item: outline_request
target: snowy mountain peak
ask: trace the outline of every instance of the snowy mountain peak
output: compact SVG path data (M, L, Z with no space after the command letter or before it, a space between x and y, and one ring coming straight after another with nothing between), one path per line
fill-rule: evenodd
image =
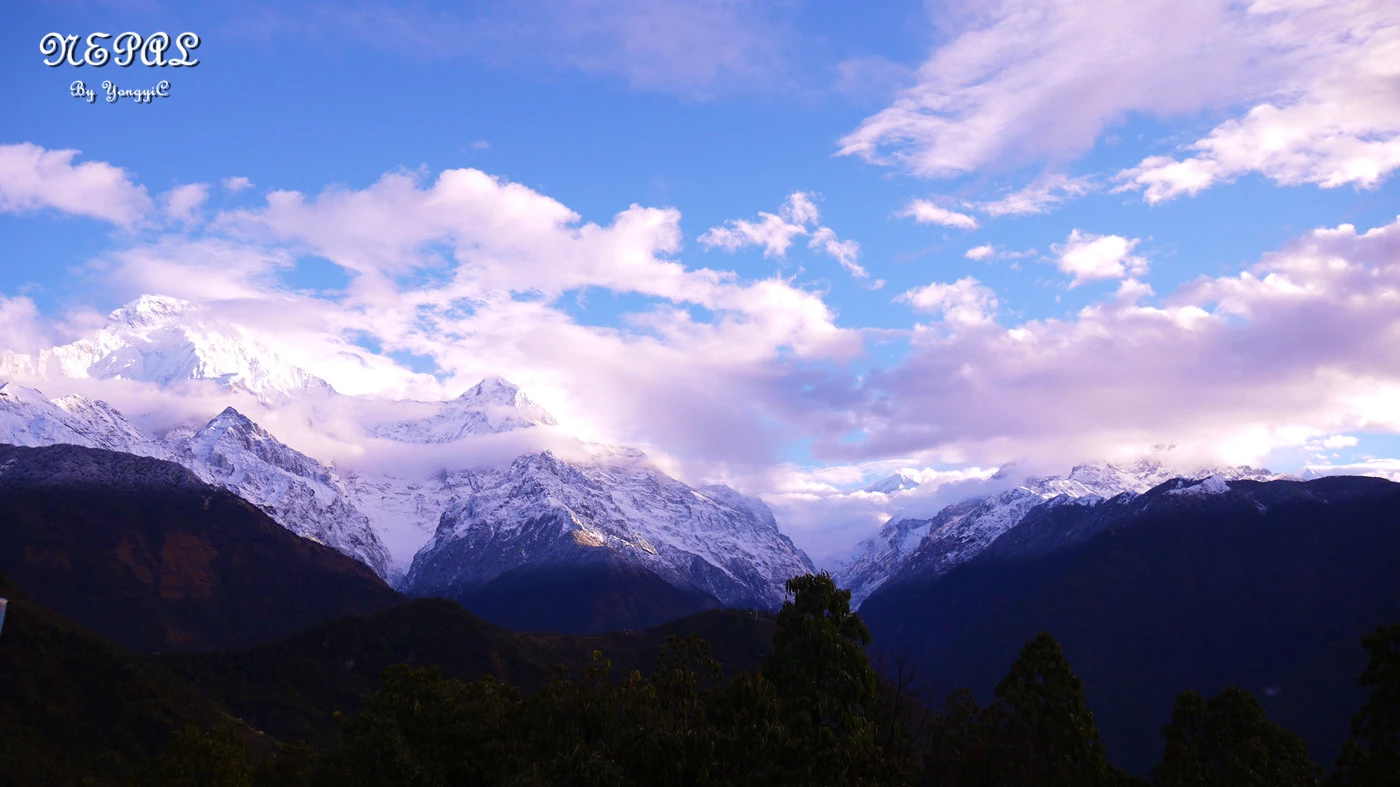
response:
M521 393L519 386L499 376L491 375L484 378L457 398L458 401L473 401L485 403L493 403L513 406L523 399L529 400Z
M69 444L100 448L160 458L169 458L163 448L148 439L118 411L105 403L74 394L51 401L39 390L7 382L0 384L0 443L31 446Z
M493 376L484 379L458 397L448 402L403 402L402 406L420 416L373 427L372 432L375 436L406 443L421 444L449 443L469 436L500 433L537 426L558 425L553 416L534 402L516 385L502 378Z
M904 468L892 474L881 479L866 487L863 491L875 493L891 494L917 488L921 483L915 470Z
M354 506L341 481L330 468L284 444L233 407L227 407L192 435L171 434L166 443L174 459L195 472L202 480L229 489L268 513L287 529L359 559L383 577L390 577L392 570L390 556L365 514Z
M651 467L603 461L570 462L547 451L516 458L508 467L483 473L474 479L473 488L448 507L433 538L417 555L404 585L411 594L452 596L482 585L511 570L584 564L601 550L619 560L645 568L676 587L703 591L727 605L775 608L785 599L784 581L811 570L810 560L778 531L768 506L725 487L693 488Z
M12 382L0 382L0 396L9 401L16 403L32 404L38 402L49 402L48 398L35 389L20 385Z
M1183 494L1214 494L1228 489L1228 480L1272 480L1280 477L1267 470L1249 467L1207 468L1186 474L1165 468L1159 462L1148 459L1126 464L1081 464L1073 467L1068 475L1027 478L1020 484L984 497L976 497L946 506L929 519L893 518L882 527L879 535L860 544L852 557L838 571L838 581L853 591L853 604L859 604L884 583L901 575L934 578L977 556L1038 506L1070 504L1094 505L1121 495L1137 496L1176 478L1208 480L1183 483ZM1009 468L1003 468L993 480L1014 479Z
M165 296L145 295L111 312L107 326L74 342L30 355L0 351L0 373L41 380L57 377L119 379L151 382L166 388L191 381L211 383L223 389L246 391L265 403L333 391L328 383L291 363L247 331L213 317L193 304Z
M192 304L187 301L163 295L144 295L111 312L108 317L108 322L114 326L128 328L141 328L170 323L193 310Z

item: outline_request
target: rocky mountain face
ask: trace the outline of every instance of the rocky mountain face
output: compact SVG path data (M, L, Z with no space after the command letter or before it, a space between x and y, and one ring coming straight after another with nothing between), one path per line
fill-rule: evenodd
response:
M772 515L761 502L732 492L697 491L653 468L641 452L620 452L588 462L566 462L548 452L519 457L509 467L477 476L473 490L447 509L432 539L417 555L404 585L410 594L466 598L506 575L608 566L613 574L625 567L634 575L652 574L671 586L731 607L776 608L784 598L783 584L789 577L813 570L809 559L778 531Z
M166 445L173 459L191 470L203 481L229 490L255 505L292 532L332 548L363 562L383 578L392 577L391 557L366 515L356 508L338 476L327 467L287 446L230 406L191 435L169 434Z
M886 523L877 537L860 544L853 557L836 572L839 583L852 590L852 603L859 605L886 582L918 578L935 578L974 558L1039 507L1072 504L1089 507L1122 494L1138 495L1178 475L1155 462L1145 461L1124 466L1112 465L1077 465L1068 475L1031 478L1021 484L985 497L950 504L928 519L897 517ZM1188 475L1194 478L1216 477L1227 480L1269 480L1281 477L1256 467L1202 469ZM877 488L906 489L911 479L901 475L875 484Z
M1026 640L1045 630L1057 638L1084 688L1107 749L1121 767L1141 772L1161 756L1159 729L1169 721L1175 694L1190 689L1210 696L1233 684L1259 696L1270 718L1303 735L1315 760L1331 763L1347 734L1350 716L1365 700L1355 680L1367 661L1358 641L1377 626L1400 621L1400 587L1394 580L1400 560L1400 485L1378 478L1334 477L1305 482L1236 480L1216 475L1201 480L1172 479L1142 492L1125 491L1109 499L1048 501L1033 507L986 548L942 574L909 573L883 585L860 608L879 646L904 654L938 697L958 686L969 686L985 701Z

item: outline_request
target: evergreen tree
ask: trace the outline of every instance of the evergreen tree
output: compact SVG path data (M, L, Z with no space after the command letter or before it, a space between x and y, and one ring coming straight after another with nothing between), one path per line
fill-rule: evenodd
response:
M1116 778L1108 764L1091 711L1087 708L1081 682L1073 673L1059 645L1049 633L1042 632L1027 643L1006 677L995 687L1004 725L999 743L999 759L1003 766L1011 769L1005 783L1012 784L1076 787L1111 783Z
M805 779L826 783L877 782L895 778L899 768L883 756L876 742L876 730L869 717L876 700L877 676L864 649L872 638L861 617L850 608L851 591L838 588L828 572L793 577L785 585L794 598L784 604L779 613L771 650L763 662L762 673L774 686L786 724L801 738L808 754Z
M1359 680L1362 686L1370 688L1371 692L1367 702L1352 721L1352 740L1347 743L1339 759L1336 772L1330 783L1343 787L1400 787L1400 624L1380 627L1361 641L1369 654L1368 665Z
M1262 706L1248 690L1230 687L1208 701L1195 691L1182 692L1176 700L1170 725L1161 731L1166 740L1162 762L1152 770L1156 783L1165 787L1297 787L1317 784L1318 768L1308 758L1306 747L1299 737L1267 719Z

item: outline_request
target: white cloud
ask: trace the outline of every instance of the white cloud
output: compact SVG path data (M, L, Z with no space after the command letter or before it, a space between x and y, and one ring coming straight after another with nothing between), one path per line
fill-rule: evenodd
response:
M766 257L785 256L795 236L806 234L806 230L800 223L793 223L778 215L760 212L760 221L755 222L739 219L731 220L723 226L711 228L697 238L700 243L709 248L720 248L731 252L752 245L762 246Z
M1400 221L1362 233L1349 225L1313 231L1238 275L1200 279L1182 286L1158 305L1116 296L1083 309L1072 319L1033 320L1002 328L947 333L915 333L915 350L903 363L869 374L861 440L819 440L813 450L828 461L850 461L937 450L960 451L968 463L1001 463L1023 456L1060 463L1141 456L1160 445L1174 444L1181 463L1258 462L1274 451L1353 432L1400 433L1400 372L1391 338L1400 330Z
M161 196L163 211L168 220L186 224L194 223L198 221L200 209L207 200L209 191L207 184L198 183L182 185L165 193Z
M922 199L912 200L898 215L911 218L920 223L929 223L970 230L978 228L977 220L971 216L940 207L930 201Z
M104 162L73 163L78 150L51 150L29 143L0 145L0 212L20 213L52 208L71 214L98 218L126 228L135 225L151 212L153 204L145 188L134 184L124 170Z
M780 209L780 213L787 219L799 225L817 224L820 220L820 213L811 194L799 191L792 194Z
M30 298L22 297L7 298L0 294L0 355L7 351L22 353L30 353L51 346L50 334L44 327L35 303Z
M1005 0L987 7L956 3L938 6L938 26L950 32L919 70L911 87L841 140L840 152L928 177L950 177L991 166L1013 167L1034 162L1062 162L1091 150L1109 126L1137 114L1167 118L1199 116L1202 110L1227 119L1185 150L1185 156L1153 155L1117 175L1120 190L1142 190L1148 202L1162 202L1256 171L1282 185L1375 187L1400 165L1400 103L1394 100L1400 75L1400 19L1391 0L1256 0L1154 0L1109 6L1080 0ZM1058 176L1058 182L1033 183L1024 190L982 206L989 215L1036 213L1092 185Z
M716 463L772 462L793 421L837 419L820 385L803 401L789 399L787 392L817 379L805 364L844 363L862 350L861 333L840 327L822 295L778 278L742 282L733 273L689 268L672 257L680 243L679 212L633 206L603 225L589 223L548 196L475 170L446 170L435 179L395 172L364 189L331 188L315 196L274 190L263 207L224 212L209 223L106 252L86 268L122 300L150 290L201 301L213 313L256 326L270 345L343 391L382 395L452 397L487 374L501 374L525 387L578 437L645 446L677 468L696 473ZM587 286L639 294L643 304L603 326L584 324L555 302ZM283 279L306 255L328 260L346 271L345 288L328 292L292 291ZM859 246L814 228L821 251L853 262ZM815 222L819 217L810 197L795 194L781 209L786 216ZM441 381L409 372L389 356L416 355L435 369Z
M1045 213L1069 198L1084 196L1094 190L1095 186L1089 178L1072 178L1062 174L1053 174L1038 178L1030 184L999 199L976 204L976 209L993 217L1008 215L1019 216Z
M248 189L254 185L248 177L244 176L226 177L222 182L225 189L235 193Z
M1251 21L1227 0L1155 0L1115 5L1069 0L1008 0L988 6L967 3L938 6L936 24L949 32L916 74L916 84L841 140L841 153L904 168L923 177L948 177L993 164L1008 166L1043 159L1058 159L1090 150L1104 128L1133 112L1167 115L1187 114L1250 94L1268 73L1253 62L1267 43L1253 40Z
M730 252L750 246L763 246L765 257L785 257L795 237L809 234L808 247L832 257L852 276L861 279L868 278L868 272L858 263L860 244L852 239L841 240L831 228L820 225L820 212L811 194L799 191L792 193L780 208L777 215L760 212L760 221L731 220L721 226L711 228L697 238L706 248L720 248Z
M985 244L968 249L964 256L969 259L977 261L982 261L990 259L996 254L996 250L994 246L990 244Z
M930 517L947 504L993 491L1005 482L988 482L997 468L967 467L947 469L920 467L921 459L909 457L847 465L808 467L780 465L750 478L725 479L739 488L760 493L774 511L783 530L800 545L820 568L835 568L839 561L850 557L851 546L875 534L891 516ZM899 494L894 500L886 494L865 492L858 488L902 469L919 480L920 487Z
M855 278L868 278L868 272L857 262L860 251L859 242L852 240L840 241L834 231L827 227L820 227L812 234L809 244L809 248L817 249L832 257Z
M935 282L925 286L907 291L896 298L896 302L904 302L921 311L939 314L945 323L965 327L991 324L999 303L994 292L973 277L965 277L951 283Z
M1331 450L1356 446L1359 442L1356 437L1348 435L1333 435L1321 440L1322 447Z
M1248 10L1263 28L1262 36L1281 49L1287 48L1276 84L1241 116L1222 123L1203 138L1187 146L1187 157L1154 155L1118 175L1122 190L1141 190L1149 203L1157 203L1188 195L1254 171L1282 185L1314 184L1327 189L1350 184L1360 188L1375 187L1400 165L1400 103L1394 99L1400 84L1400 17L1392 3L1381 0L1352 0L1337 3L1257 2Z
M1140 241L1114 235L1097 236L1074 228L1064 244L1051 246L1057 256L1056 263L1060 270L1073 276L1070 288L1094 280L1123 278L1130 275L1139 275L1146 272L1148 265L1146 258L1130 254Z
M1373 458L1362 462L1338 464L1313 464L1305 466L1302 472L1309 474L1323 476L1344 475L1370 476L1383 478L1400 484L1400 459L1394 458Z

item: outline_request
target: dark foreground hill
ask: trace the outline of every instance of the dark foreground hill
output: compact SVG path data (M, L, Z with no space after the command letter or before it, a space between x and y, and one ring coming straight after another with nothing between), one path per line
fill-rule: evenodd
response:
M158 754L168 743L174 730L187 723L205 727L234 722L217 704L163 668L107 642L33 602L5 577L0 576L0 595L10 600L0 641L0 785L61 785L84 783L110 783L116 776L129 773L145 758Z
M558 665L575 672L599 649L612 661L617 679L635 669L648 674L658 653L671 635L699 635L711 645L713 655L728 669L756 669L768 648L774 626L772 614L735 610L717 610L678 620L653 629L586 636L517 633L493 626L448 600L422 600L364 617L348 617L317 626L285 640L240 651L164 656L161 661L248 723L282 740L304 740L321 747L334 741L338 725L334 714L357 711L362 697L379 689L382 672L397 663L438 668L443 677L471 682L488 675L531 692L544 684Z
M271 641L341 615L373 612L405 601L362 564L331 549L292 534L255 507L230 492L204 484L179 465L154 459L69 445L30 448L0 445L0 568L42 604L112 641L138 652L219 649Z
M493 623L517 630L585 634L628 628L645 628L722 606L718 600L704 592L676 587L647 569L608 555L601 555L595 559L575 564L513 569L480 586L453 592L452 598Z
M1142 773L1161 753L1159 730L1170 717L1174 695L1188 688L1212 695L1234 684L1256 693L1272 719L1304 736L1316 761L1331 762L1347 735L1349 718L1365 697L1355 681L1367 662L1356 643L1377 625L1400 620L1400 485L1373 478L1336 477L1306 482L1231 482L1228 489L1173 481L1138 497L1125 496L1093 506L1046 506L1005 534L978 559L931 583L909 582L879 590L861 608L879 647L906 655L938 695L965 684L985 699L1024 641L1045 629L1057 639L1081 680L1110 756L1121 766Z

